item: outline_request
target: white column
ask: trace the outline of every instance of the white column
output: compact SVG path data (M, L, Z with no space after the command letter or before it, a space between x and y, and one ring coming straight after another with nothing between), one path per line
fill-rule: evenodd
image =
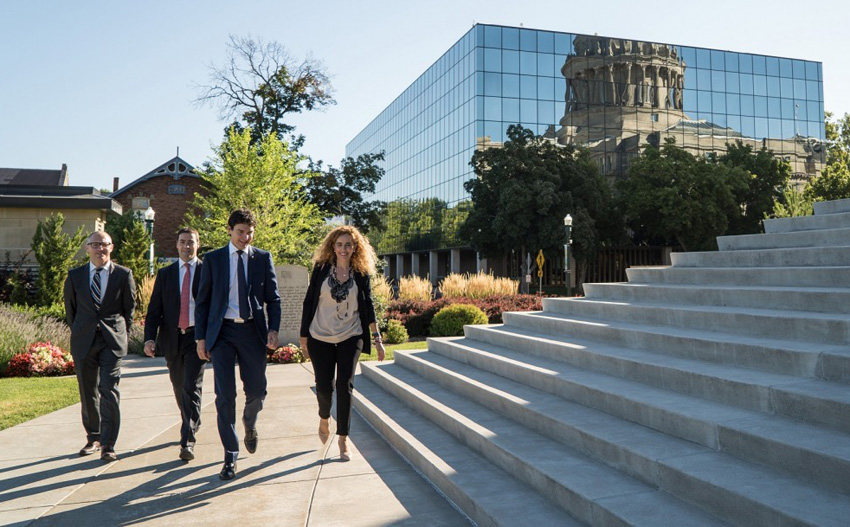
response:
M488 262L486 258L480 258L480 253L476 251L477 272L481 272L488 273Z
M450 262L450 273L459 274L460 270L461 258L460 249L451 249Z
M429 251L429 277L432 285L437 286L438 282L438 251Z
M411 274L415 276L419 276L420 267L419 262L419 254L414 252L411 255Z
M403 275L404 263L404 259L403 254L396 254L396 279L400 279Z

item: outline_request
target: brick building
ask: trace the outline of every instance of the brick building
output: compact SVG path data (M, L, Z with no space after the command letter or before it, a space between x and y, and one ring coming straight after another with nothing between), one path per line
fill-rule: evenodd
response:
M119 179L115 178L113 187L114 191L110 196L121 204L124 210L132 210L142 214L150 207L156 212L153 233L157 256L173 258L178 257L175 245L176 231L184 226L184 216L190 202L196 192L201 192L201 178L193 172L194 167L181 158L177 156L123 187L119 187Z

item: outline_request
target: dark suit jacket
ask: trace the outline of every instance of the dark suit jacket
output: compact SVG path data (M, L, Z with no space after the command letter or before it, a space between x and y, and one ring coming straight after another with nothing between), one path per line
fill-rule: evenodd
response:
M376 322L376 316L372 299L370 277L366 276L355 271L353 275L358 289L357 298L359 316L363 332L361 336L363 340L362 353L371 355L370 324ZM326 264L322 266L315 265L312 271L308 288L303 304L300 337L310 337L309 329L318 306L322 283L328 278L331 270L331 264Z
M179 260L158 271L145 320L144 337L146 341L155 341L157 350L164 354L169 361L178 353L179 321L181 301L179 272L183 262ZM191 289L193 297L197 297L198 285L203 264L199 260L193 279Z
M195 322L195 340L205 339L206 350L212 350L220 330L228 305L230 269L229 245L205 254L196 299ZM277 281L271 255L266 251L250 246L248 253L247 283L248 289L247 293L253 319L253 323L262 341L266 342L269 330L280 331L281 307Z
M64 298L67 321L71 330L71 353L76 363L82 361L91 347L98 327L107 345L117 357L124 357L128 351L128 336L132 323L135 304L135 285L131 271L127 268L111 262L111 269L99 312L95 308L90 290L89 263L69 271L64 287Z

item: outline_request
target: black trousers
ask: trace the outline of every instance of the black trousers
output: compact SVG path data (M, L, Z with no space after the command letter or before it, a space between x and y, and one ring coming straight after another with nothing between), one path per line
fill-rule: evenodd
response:
M337 435L345 436L349 435L353 387L353 377L359 356L362 351L362 335L357 335L339 343L334 344L321 341L308 336L308 351L313 364L320 418L325 419L330 418L334 388L334 374L336 374L337 414Z
M253 323L238 324L225 321L214 345L210 351L214 374L218 431L224 448L224 462L235 462L239 453L239 440L236 430L236 393L235 366L238 362L240 375L245 395L245 405L242 418L245 429L252 429L256 427L258 413L262 410L267 388L266 367L267 358L265 342L261 340Z
M180 443L181 447L194 446L196 440L195 435L201 423L201 410L204 369L205 362L197 354L193 328L189 328L186 333L178 335L178 349L176 354L170 357L166 357L170 379L177 404L182 420L180 435Z
M120 428L120 394L118 386L120 377L121 358L117 357L107 345L101 333L98 331L91 347L82 361L75 361L75 368L80 394L82 421L87 437L87 441L98 441L105 447L114 448Z

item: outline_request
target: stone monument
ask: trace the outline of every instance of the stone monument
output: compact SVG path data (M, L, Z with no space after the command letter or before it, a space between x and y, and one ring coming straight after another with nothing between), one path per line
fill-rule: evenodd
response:
M308 287L309 273L305 267L296 265L275 265L275 271L277 276L279 292L281 299L281 325L279 335L280 345L294 344L298 345L303 301Z

